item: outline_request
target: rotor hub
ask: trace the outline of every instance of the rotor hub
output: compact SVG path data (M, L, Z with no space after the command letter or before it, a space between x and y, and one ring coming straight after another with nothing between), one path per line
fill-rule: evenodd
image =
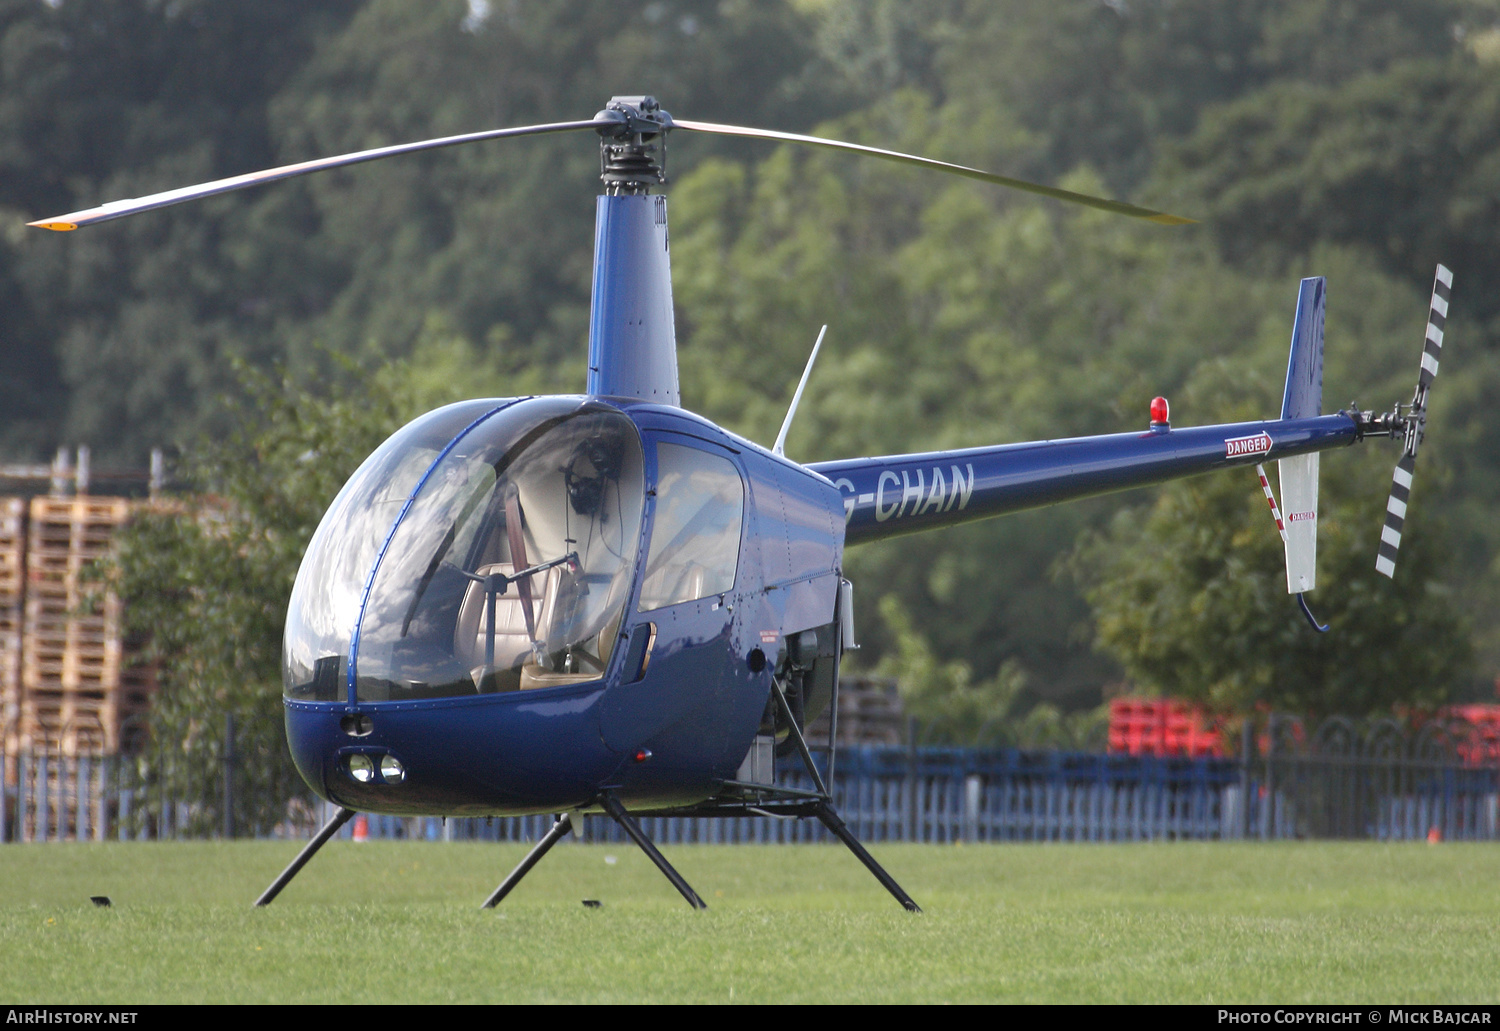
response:
M653 96L613 97L596 118L613 123L596 129L601 138L601 178L607 194L616 195L646 194L651 186L666 184L666 135L672 126L671 116L663 110Z

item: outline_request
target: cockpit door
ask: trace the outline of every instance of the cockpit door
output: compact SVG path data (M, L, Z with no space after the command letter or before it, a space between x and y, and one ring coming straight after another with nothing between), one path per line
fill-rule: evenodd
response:
M601 717L605 743L623 753L650 746L654 765L702 769L717 763L725 738L724 715L738 664L734 627L746 581L743 553L748 523L746 482L735 455L725 448L690 435L661 431L646 434L649 527L636 599L627 618L629 645L619 679L605 695Z

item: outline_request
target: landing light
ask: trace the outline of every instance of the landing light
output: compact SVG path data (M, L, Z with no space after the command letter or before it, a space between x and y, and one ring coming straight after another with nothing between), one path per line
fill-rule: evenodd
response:
M369 756L362 754L355 754L348 759L348 767L350 775L357 781L361 783L370 783L374 778L375 771L373 762Z
M386 755L381 759L379 768L382 779L389 784L398 784L404 780L405 774L403 765L393 755Z

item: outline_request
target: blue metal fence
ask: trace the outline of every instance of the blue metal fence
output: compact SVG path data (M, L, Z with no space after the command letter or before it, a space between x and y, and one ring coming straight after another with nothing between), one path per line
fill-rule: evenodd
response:
M1423 838L1436 831L1445 839L1495 840L1500 771L1439 759L1300 753L1288 750L1244 763L1231 759L1171 759L1049 751L869 746L841 748L832 785L835 806L856 835L869 842L1117 841L1302 837ZM172 797L147 779L133 760L24 753L0 756L7 775L0 815L0 841L171 839L223 833L206 829L191 800ZM652 817L642 821L647 833L663 843L813 842L830 840L823 826L813 819ZM546 832L551 816L446 820L371 816L343 828L342 836L460 840L533 841ZM297 800L283 818L265 827L239 829L243 836L306 838L332 810L321 802ZM605 817L583 820L576 840L623 841L622 831ZM811 787L791 762L781 763L777 782L790 787Z

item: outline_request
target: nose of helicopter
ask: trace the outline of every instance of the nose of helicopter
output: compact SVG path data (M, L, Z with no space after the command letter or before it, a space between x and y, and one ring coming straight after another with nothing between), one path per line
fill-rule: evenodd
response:
M396 814L500 815L560 811L589 803L623 759L604 744L599 732L598 704L605 686L599 681L564 691L548 691L545 698L515 693L429 702L406 706L355 707L286 701L285 715L289 746L300 774L322 798L357 811Z
M303 776L324 798L364 811L474 814L557 810L588 802L619 759L601 739L597 710L632 586L645 499L642 441L632 422L615 407L586 398L466 401L425 415L397 432L360 467L326 513L304 557L289 605L283 663L287 731L293 755Z

